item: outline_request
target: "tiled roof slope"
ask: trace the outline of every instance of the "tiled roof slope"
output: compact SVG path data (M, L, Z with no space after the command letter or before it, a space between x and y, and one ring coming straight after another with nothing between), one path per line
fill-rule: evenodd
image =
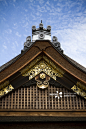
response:
M66 55L64 56L73 64L83 71L86 72L86 68L78 63L77 62Z
M86 68L81 65L66 55L65 54L61 54L71 63L73 63L71 64L78 68L82 71L86 73ZM0 67L0 73L2 71L13 63L20 58L23 54L27 52L27 50L25 51L14 58L5 64Z
M0 73L2 71L14 62L19 58L21 54L18 55L5 64L0 67Z

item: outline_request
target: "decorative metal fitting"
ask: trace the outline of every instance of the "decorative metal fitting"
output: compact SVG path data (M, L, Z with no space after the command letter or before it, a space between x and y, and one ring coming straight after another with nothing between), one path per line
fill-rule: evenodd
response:
M55 48L56 47L60 47L60 43L58 42L56 43L54 43Z
M47 76L43 73L41 73L40 76L41 79L43 79Z
M51 26L49 25L48 24L47 29L50 33L51 30Z
M28 36L26 39L26 41L31 41L31 36Z
M39 26L40 29L43 29L43 23L40 23Z
M32 26L32 31L35 31L36 30L36 26Z
M40 32L39 35L39 39L44 39L45 36L43 32Z
M52 39L53 43L57 43L58 41L57 37L55 36L54 35Z

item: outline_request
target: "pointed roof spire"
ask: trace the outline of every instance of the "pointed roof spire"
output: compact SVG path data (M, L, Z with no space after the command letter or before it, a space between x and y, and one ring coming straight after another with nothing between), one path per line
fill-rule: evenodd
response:
M42 19L41 22L42 24Z

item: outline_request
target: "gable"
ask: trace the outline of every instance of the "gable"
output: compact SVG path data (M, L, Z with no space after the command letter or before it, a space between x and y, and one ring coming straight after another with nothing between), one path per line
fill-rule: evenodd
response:
M29 81L29 86L33 85L33 84L37 85L37 80L36 82L35 78L38 74L43 73L49 76L50 78L50 83L52 86L52 81L54 85L58 83L62 85L64 87L72 91L73 91L79 95L86 99L86 88L84 84L83 84L76 78L70 74L68 72L58 65L47 56L46 55L46 54L42 52L39 56L37 56L34 60L29 63L23 68L15 74L9 78L9 80L2 84L2 89L0 91L0 96L2 97L7 94L13 90L15 90L22 86L27 82ZM54 81L51 80L53 79Z

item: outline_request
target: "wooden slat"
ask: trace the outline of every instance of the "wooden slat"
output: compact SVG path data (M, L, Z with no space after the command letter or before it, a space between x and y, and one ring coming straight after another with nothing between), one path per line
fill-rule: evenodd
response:
M44 110L44 90L42 90L42 107Z
M57 97L58 109L60 109L60 101ZM57 88L58 93L59 92L59 88Z
M39 109L41 109L41 90L39 90Z
M55 100L55 110L57 108L56 103L56 97ZM54 93L56 93L56 87L54 87Z
M10 107L10 95L8 95L8 110Z
M38 109L38 90L36 85L36 109Z
M18 96L17 94L18 97L17 98L17 109L19 109L19 88L17 92L18 92Z
M53 108L53 94L52 96L52 110ZM53 90L51 85L51 93L53 93Z
M5 98L2 98L2 110L3 108L3 99Z
M73 97L73 102L74 108L75 110L75 97Z
M64 109L66 109L66 99L65 101L66 98L62 96L64 99ZM65 93L65 89L63 87L63 95Z
M0 109L2 109L2 101L0 99Z
M31 92L32 88L30 85L30 110L31 108L31 103L32 105L31 101L32 99L31 100L32 94L31 96L32 92L31 94L32 90Z
M27 110L28 108L28 90L29 88L27 86Z
M72 109L72 105L71 96L70 94L70 109ZM69 93L71 93L70 91Z
M13 93L12 91L11 98L11 109L13 109ZM6 101L6 100L5 99L5 101Z
M67 107L69 110L69 100L67 95ZM67 94L67 89L66 92Z
M82 109L81 102L80 96L79 99L80 109ZM78 104L77 103L77 105L78 105Z
M45 88L45 98L46 108L47 110L47 90Z
M34 85L33 87L33 93L32 91L33 95L33 110L34 108L34 98L35 100L34 95Z
M21 87L21 110L22 108L22 91L23 89Z
M83 107L82 109L85 109L84 99L83 101L82 99Z
M48 87L48 98L49 110L50 108L50 84Z
M59 98L61 102L61 109L63 109L63 102L62 97ZM62 92L63 94L62 88L59 93Z
M79 98L78 100L76 96L76 108L79 109L78 102L79 102Z
M24 89L24 110L25 108L25 87Z
M6 108L6 99L7 95L5 98L5 110Z

